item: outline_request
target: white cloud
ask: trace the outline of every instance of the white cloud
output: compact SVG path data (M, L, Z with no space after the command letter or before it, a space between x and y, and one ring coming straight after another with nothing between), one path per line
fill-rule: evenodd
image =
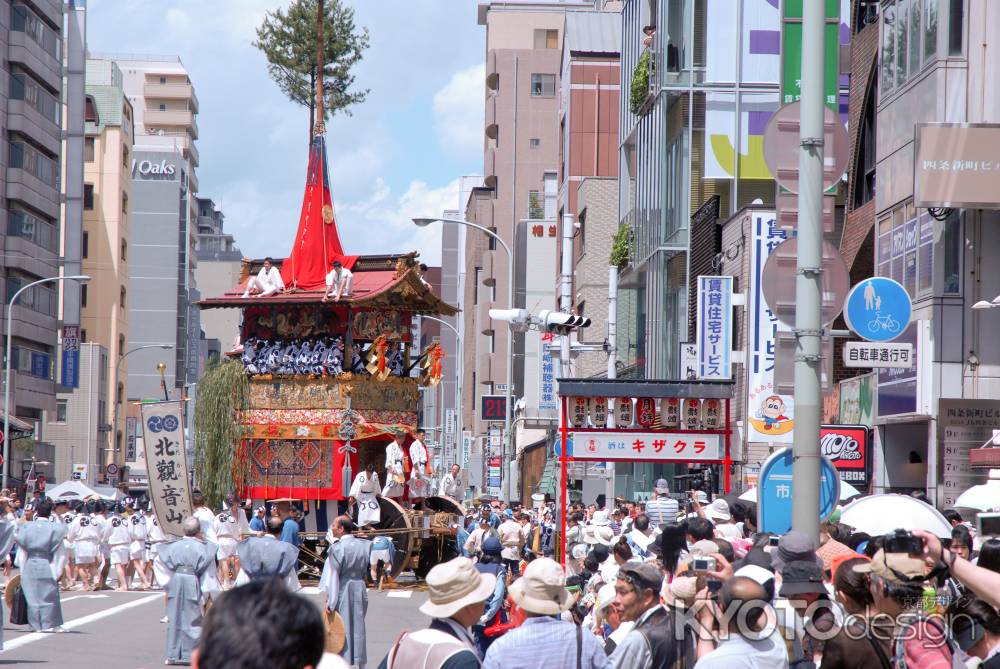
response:
M480 63L454 73L446 85L436 92L433 99L433 109L435 120L435 128L443 150L454 156L461 157L481 154L483 146L484 92L485 65Z

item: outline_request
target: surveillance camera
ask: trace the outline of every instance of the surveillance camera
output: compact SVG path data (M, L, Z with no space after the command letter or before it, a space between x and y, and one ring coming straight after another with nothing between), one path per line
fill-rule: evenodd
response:
M582 226L579 220L573 222L573 227L578 230L581 229Z

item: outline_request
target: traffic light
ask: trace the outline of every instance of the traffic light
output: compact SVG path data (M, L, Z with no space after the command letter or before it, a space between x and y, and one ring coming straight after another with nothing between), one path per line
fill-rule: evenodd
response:
M592 323L590 318L554 311L544 310L539 313L538 318L539 324L542 330L562 335L566 335L574 329L587 327Z
M525 309L489 309L489 317L493 320L497 320L507 322L515 329L526 329L531 320L531 314Z

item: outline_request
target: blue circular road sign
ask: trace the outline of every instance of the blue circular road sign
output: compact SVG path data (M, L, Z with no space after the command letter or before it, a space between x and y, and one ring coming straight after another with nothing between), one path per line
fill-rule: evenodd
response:
M902 285L891 279L883 277L873 277L856 284L850 291L846 299L843 312L848 327L865 340L876 342L887 342L895 339L905 331L910 322L912 307L910 296Z

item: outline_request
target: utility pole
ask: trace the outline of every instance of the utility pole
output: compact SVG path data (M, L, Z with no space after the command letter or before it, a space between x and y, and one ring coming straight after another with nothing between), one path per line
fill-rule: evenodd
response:
M793 529L817 539L819 532L819 497L820 457L819 440L821 399L822 285L822 211L824 156L824 47L825 3L817 1L803 2L803 18L801 64L801 99L796 296L794 383L795 420L793 450Z
M608 281L608 309L607 332L607 379L616 379L617 347L617 298L618 268L614 266L609 266ZM615 494L616 470L615 463L607 462L606 467L608 478L606 489L606 506L609 511L613 508ZM617 427L614 402L614 398L604 398L608 404L607 413L612 427Z

